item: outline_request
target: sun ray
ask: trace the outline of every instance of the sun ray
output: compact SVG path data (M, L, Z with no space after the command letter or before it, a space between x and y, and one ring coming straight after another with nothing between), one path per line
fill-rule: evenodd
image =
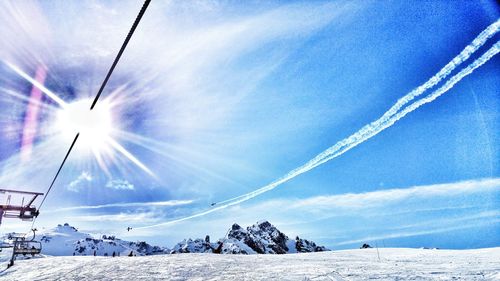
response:
M134 156L128 151L120 144L110 137L108 137L107 140L108 143L119 152L144 171L150 175L155 178L157 178L155 174L138 159Z
M53 105L44 103L39 101L33 100L32 99L13 90L4 88L0 88L0 91L6 95L24 102L31 102L34 104L35 104L41 108L46 109L52 110L56 108Z
M240 183L224 175L196 164L192 162L177 156L172 153L168 152L172 150L183 151L187 150L184 148L163 142L158 141L148 137L131 132L119 130L115 130L115 134L119 139L121 138L129 142L140 146L158 155L168 158L169 160L186 167L191 171L195 171L200 172L214 178L216 178L235 185L241 185Z
M31 84L39 89L58 104L59 106L63 107L63 108L67 106L67 103L50 90L43 85L42 84L31 77L26 73L16 66L8 62L3 62L19 75L31 83Z
M111 177L111 174L106 164L104 158L103 160L102 154L101 152L94 148L92 148L92 151L96 159L98 165L104 172L108 177Z

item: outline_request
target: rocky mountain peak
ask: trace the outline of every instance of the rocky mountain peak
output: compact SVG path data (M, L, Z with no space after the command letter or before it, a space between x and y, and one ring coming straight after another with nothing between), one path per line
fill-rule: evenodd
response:
M244 229L239 225L235 223L231 226L231 227L226 236L227 239L234 239L238 240L245 239L243 238L247 235L247 231Z
M209 252L211 248L213 253L232 254L281 254L303 252L314 252L327 250L325 247L317 246L314 242L298 238L297 236L295 240L289 239L289 237L279 230L267 220L263 220L256 223L246 228L246 229L235 223L231 227L224 238L215 243L210 243L206 239L204 244L189 242L184 241L175 246L173 252L192 252L199 248L202 252Z
M68 224L69 223L64 223L63 225L59 224L57 226L54 230L54 231L63 232L78 232L78 230L74 227Z
M253 225L248 227L244 239L244 243L254 250L256 252L262 254L268 253L275 254L283 254L288 253L289 249L287 245L288 237L274 226L267 221L260 221Z

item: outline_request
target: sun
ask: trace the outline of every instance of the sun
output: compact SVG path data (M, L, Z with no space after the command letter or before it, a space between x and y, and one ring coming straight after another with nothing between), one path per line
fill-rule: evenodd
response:
M70 103L57 111L56 118L56 126L57 130L64 138L73 139L77 133L81 133L78 140L78 144L94 151L100 152L106 149L109 145L109 141L112 137L113 129L113 122L112 109L109 103L104 101L97 106L92 110L90 110L91 99L83 99Z
M65 145L71 142L79 132L79 137L75 147L84 148L83 155L86 161L88 155L94 155L98 165L109 174L108 165L122 163L122 161L117 161L119 156L126 158L142 170L151 176L157 178L155 174L131 152L117 140L120 139L126 141L132 139L123 135L135 135L129 132L123 131L120 125L120 120L116 118L120 116L120 105L124 103L115 95L124 89L120 88L111 94L105 99L100 101L91 111L90 106L93 100L89 98L79 99L68 104L56 94L31 77L25 72L13 64L6 64L14 71L44 93L60 107L54 111L50 111L51 118L48 122L49 128L49 135L57 138L63 140Z

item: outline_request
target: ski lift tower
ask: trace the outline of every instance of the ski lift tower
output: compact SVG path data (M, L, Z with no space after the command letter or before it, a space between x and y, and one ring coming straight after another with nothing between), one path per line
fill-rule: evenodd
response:
M33 204L37 197L43 195L43 193L36 192L20 191L5 189L0 189L0 196L6 196L5 204L0 203L0 226L3 218L16 218L20 219L24 221L31 221L38 216L39 212ZM16 199L22 202L15 201Z
M33 204L37 197L43 195L43 193L36 192L20 191L5 189L0 189L0 225L1 225L3 218L17 218L26 221L31 221L39 215L39 211ZM17 255L24 255L29 254L33 255L41 253L41 246L40 242L34 241L35 234L35 230L33 230L33 238L30 240L26 240L25 235L21 235L23 236L12 234L8 238L14 242L11 244L0 243L0 252L2 248L13 248L12 257L9 263L8 267L12 266Z

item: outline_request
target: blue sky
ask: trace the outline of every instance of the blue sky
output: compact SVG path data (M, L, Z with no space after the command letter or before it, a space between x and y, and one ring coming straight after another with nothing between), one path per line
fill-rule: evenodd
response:
M252 199L186 221L127 232L125 227L147 227L211 210L210 204L245 194L273 182L384 114L397 100L432 77L500 15L495 1L383 1L295 1L291 2L153 1L103 94L103 101L112 101L113 139L137 159L136 163L115 148L102 148L105 165L78 143L48 199L36 224L41 228L68 222L86 231L111 233L129 239L141 239L169 246L186 237L223 236L232 222L247 225L266 218L290 235L299 235L336 249L357 247L364 242L387 246L412 247L468 248L500 246L499 112L499 57L495 56L434 101L415 110L390 127L343 154ZM7 61L33 77L40 66L48 69L44 85L69 104L94 96L142 3L126 2L71 1L59 6L50 2L2 3L0 34L7 39L0 42L0 118L0 186L45 192L71 142L57 128L58 104L44 94L37 118L34 144L28 159L21 155L32 85L7 66ZM482 55L500 38L497 33L451 75L456 73ZM27 223L5 221L2 231L29 229Z

